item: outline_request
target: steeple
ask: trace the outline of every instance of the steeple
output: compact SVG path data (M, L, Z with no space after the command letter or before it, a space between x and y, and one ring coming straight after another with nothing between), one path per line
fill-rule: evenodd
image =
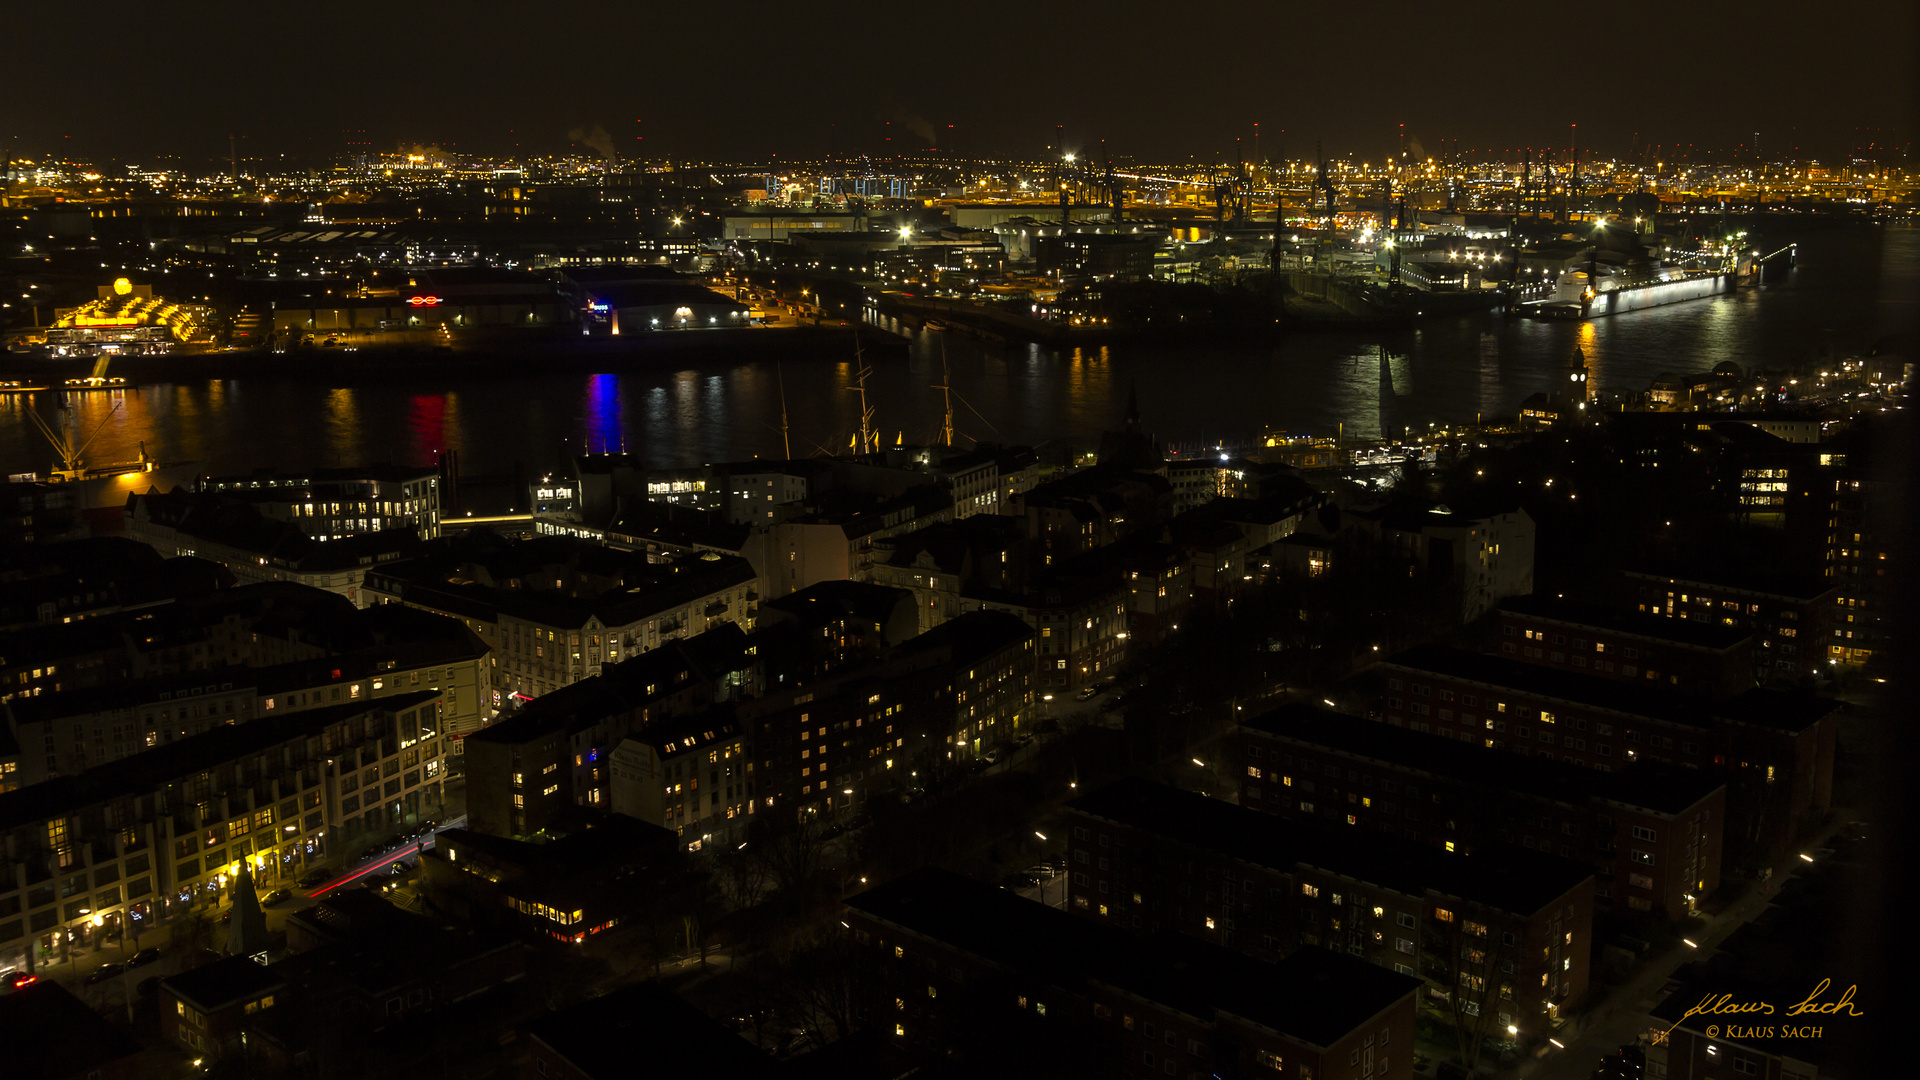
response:
M263 962L268 948L268 936L265 916L255 891L250 870L243 864L238 875L233 898L232 913L225 950L228 955L253 957Z
M1577 407L1584 408L1590 398L1588 382L1589 372L1583 350L1577 347L1574 356L1570 361L1567 371L1565 388L1568 401Z

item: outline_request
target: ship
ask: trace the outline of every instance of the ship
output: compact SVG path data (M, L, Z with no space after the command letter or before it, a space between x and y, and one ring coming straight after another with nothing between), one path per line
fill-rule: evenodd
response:
M11 482L44 483L60 487L68 496L70 505L93 535L117 535L124 531L123 511L130 496L156 490L164 492L189 484L198 476L198 461L161 462L150 457L141 441L137 460L88 466L83 454L121 405L118 401L85 440L76 441L72 428L73 410L64 400L60 409L68 415L65 425L57 426L29 408L26 414L55 450L58 461L45 475L34 473L12 474L6 478Z
M1558 276L1549 295L1515 305L1515 314L1551 318L1584 319L1654 307L1732 292L1741 280L1758 278L1763 265L1770 271L1792 267L1796 246L1790 244L1767 256L1743 247L1744 233L1733 234L1702 252L1673 252L1643 243L1637 233L1623 225L1602 220L1596 226L1585 269L1568 269Z
M1733 291L1735 276L1718 271L1694 272L1679 267L1625 268L1601 266L1592 270L1569 270L1560 275L1550 296L1516 306L1516 313L1535 317L1585 319L1697 299Z

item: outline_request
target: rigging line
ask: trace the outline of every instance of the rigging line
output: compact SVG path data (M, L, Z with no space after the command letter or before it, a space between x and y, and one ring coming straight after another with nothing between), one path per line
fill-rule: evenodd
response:
M104 429L123 404L121 400L115 400L107 414L96 427L93 432L79 448L74 451L75 458L79 459L83 456L85 451Z
M962 403L989 427L997 437L1001 434L995 425L974 407L961 395L956 392L954 396L960 399Z

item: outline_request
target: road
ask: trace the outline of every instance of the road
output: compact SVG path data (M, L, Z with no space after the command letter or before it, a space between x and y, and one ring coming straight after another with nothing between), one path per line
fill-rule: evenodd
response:
M1667 996L1664 989L1670 977L1683 964L1702 959L1741 926L1757 917L1804 864L1796 852L1820 849L1843 825L1837 824L1815 840L1811 840L1776 863L1769 884L1756 888L1718 915L1690 923L1684 933L1698 948L1683 943L1641 966L1631 978L1581 1018L1581 1032L1571 1038L1563 1034L1564 1051L1550 1047L1548 1055L1521 1064L1515 1071L1516 1080L1588 1080L1600 1059L1657 1026L1649 1012ZM1843 823L1849 816L1841 811L1835 815Z

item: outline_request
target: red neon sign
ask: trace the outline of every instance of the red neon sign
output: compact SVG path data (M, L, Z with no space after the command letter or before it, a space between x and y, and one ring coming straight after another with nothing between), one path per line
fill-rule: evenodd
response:
M407 303L412 306L418 307L425 306L437 306L442 302L440 297L434 296L414 296L407 299Z

